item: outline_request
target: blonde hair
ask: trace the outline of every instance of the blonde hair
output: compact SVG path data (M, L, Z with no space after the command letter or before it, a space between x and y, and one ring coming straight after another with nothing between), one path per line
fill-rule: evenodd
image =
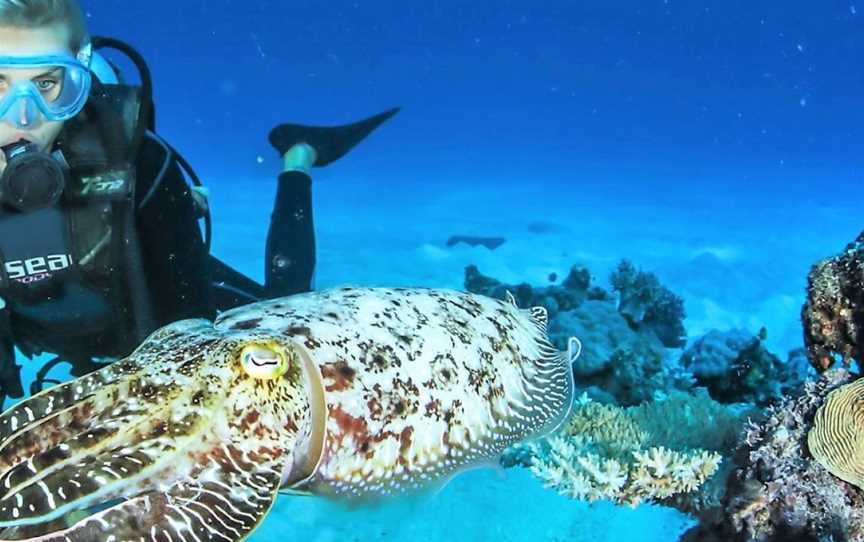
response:
M60 24L68 30L70 41L69 46L72 51L77 52L88 42L88 35L84 18L77 0L0 0L0 26L6 26L22 28L37 28Z

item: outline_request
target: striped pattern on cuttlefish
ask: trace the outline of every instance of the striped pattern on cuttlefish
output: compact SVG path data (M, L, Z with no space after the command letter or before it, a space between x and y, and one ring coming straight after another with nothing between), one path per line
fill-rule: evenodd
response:
M188 319L157 330L126 358L89 375L45 391L7 410L0 418L0 541L238 541L246 538L267 514L281 488L349 500L396 494L441 483L465 468L496 462L507 445L554 431L569 413L573 392L571 361L575 351L558 352L546 339L546 312L543 308L518 309L512 299L503 301L450 290L346 287L256 303L223 313L215 322Z

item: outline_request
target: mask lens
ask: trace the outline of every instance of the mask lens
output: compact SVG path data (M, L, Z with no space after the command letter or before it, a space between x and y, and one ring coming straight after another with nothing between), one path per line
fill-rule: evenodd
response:
M48 121L63 121L75 116L83 107L88 97L92 82L92 76L88 68L75 59L68 56L54 56L50 57L0 57L0 118L19 126L26 125L34 120L30 115L32 106Z
M60 66L58 66L43 76L33 80L33 82L45 103L51 106L55 106L63 91L66 74L66 69Z

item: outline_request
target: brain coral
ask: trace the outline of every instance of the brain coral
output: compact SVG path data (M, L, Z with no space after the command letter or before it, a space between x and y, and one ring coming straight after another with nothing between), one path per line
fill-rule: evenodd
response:
M807 441L809 450L817 461L835 476L860 488L864 488L864 379L858 379L851 383L841 386L830 393L825 402L816 412L813 428L808 433Z

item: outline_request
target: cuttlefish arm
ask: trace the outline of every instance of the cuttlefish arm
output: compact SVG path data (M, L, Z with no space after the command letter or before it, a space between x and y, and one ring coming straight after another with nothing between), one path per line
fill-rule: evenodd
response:
M269 334L220 332L209 321L177 323L156 333L130 357L89 376L49 390L3 413L0 419L0 542L90 542L208 540L235 542L245 539L264 519L294 461L298 435L309 434L306 380L297 360Z
M174 350L180 353L177 357L182 364L182 352L189 352L189 335L204 325L204 321L188 320L158 330L129 357L101 370L43 391L36 395L11 407L0 415L0 475L21 461L41 452L68 442L69 436L103 431L107 422L118 422L121 418L135 420L150 414L147 398L153 394L153 384L140 377L150 359L165 357L164 353ZM169 378L162 386L176 386ZM129 401L129 397L141 397L142 401Z
M152 542L170 542L180 540L212 540L230 542L243 540L257 528L274 503L282 480L283 461L270 461L255 465L230 465L231 459L225 457L219 479L178 481L159 491L149 491L83 519L70 527L33 537L27 537L27 527L18 528L14 538L7 538L5 533L0 534L2 542L9 540L32 542L91 542L99 540L139 540L144 533Z

